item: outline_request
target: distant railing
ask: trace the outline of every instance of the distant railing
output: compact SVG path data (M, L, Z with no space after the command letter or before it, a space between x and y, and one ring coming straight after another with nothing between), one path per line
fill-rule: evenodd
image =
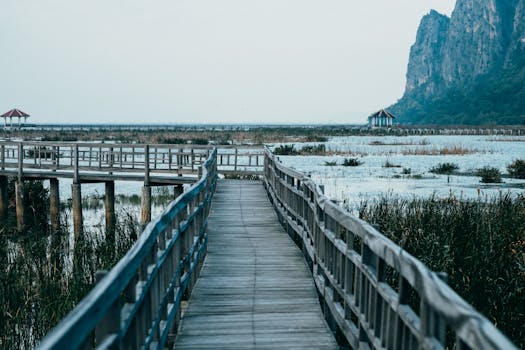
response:
M12 173L21 176L26 172L40 172L44 171L76 174L85 172L98 173L145 173L171 174L176 173L180 175L187 174L197 175L199 167L203 164L215 146L184 144L179 145L163 144L139 144L64 142L48 142L26 141L21 142L3 141L0 144L0 174ZM243 175L261 175L263 170L264 150L261 146L237 145L217 146L217 163L219 171L224 174Z
M158 219L148 225L135 244L111 271L107 273L69 315L60 322L54 330L41 341L37 349L76 349L80 348L115 349L162 349L166 346L170 346L176 334L181 314L181 301L189 297L205 256L208 238L206 228L211 199L215 189L217 176L217 150L211 150L209 157L203 165L202 176L190 189L171 203Z
M447 333L454 337L457 349L517 349L512 343L484 317L469 305L436 274L428 269L425 265L388 239L367 223L353 216L327 198L316 184L303 174L281 164L276 156L266 149L264 179L266 188L281 222L289 234L302 249L313 271L314 278L323 303L326 318L333 329L339 331L353 349L446 349Z

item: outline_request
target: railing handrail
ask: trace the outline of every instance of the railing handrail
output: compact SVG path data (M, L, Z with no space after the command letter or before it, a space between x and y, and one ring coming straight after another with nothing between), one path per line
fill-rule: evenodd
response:
M38 345L38 349L61 349L68 348L72 349L79 348L86 340L99 323L105 318L108 312L118 300L130 282L139 272L147 256L156 244L160 234L170 228L177 215L207 190L202 200L209 203L216 179L216 158L217 152L215 148L205 163L200 180L191 186L189 190L172 202L156 220L148 224L137 241L127 253L89 293ZM186 222L177 228L176 234L171 239L175 242L181 234L185 232L190 223ZM115 336L119 338L121 332L125 331L131 321L129 319L121 321ZM121 339L114 339L117 343ZM135 305L135 309L139 306Z
M179 148L183 147L197 149L210 149L219 148L232 149L236 148L251 149L263 149L263 145L241 144L207 144L209 145L186 143L177 144L165 143L125 143L101 141L100 142L86 141L43 141L21 140L0 140L0 144L11 145L17 145L21 142L27 145L42 146L59 146L72 147L76 145L84 147L91 147L95 148L102 147L113 147L117 148L121 147L126 148L142 148L146 146L162 148Z
M353 287L341 281L348 276L340 276L342 266L335 266L350 260L356 269L351 284L358 278L368 278L366 284L375 289L386 301L386 307L407 313L408 300L401 301L402 290L398 293L384 282L384 276L379 277L380 264L386 264L399 273L400 287L403 279L418 293L422 303L418 315L414 311L402 317L404 324L412 334L421 348L445 348L445 327L438 322L444 322L456 335L457 341L473 349L518 349L495 326L464 300L435 273L428 268L420 261L405 251L366 222L349 213L329 199L315 182L305 175L282 164L270 150L265 148L265 185L280 218L287 227L294 231L310 260L318 265L314 273L316 283L336 322L349 343L356 348L364 336L372 348L389 348L381 332L386 331L377 329L383 326L377 324L376 316L359 311L364 300L362 295L357 295L360 291L349 292ZM345 307L352 308L352 312L356 311L357 324L347 318ZM320 243L325 250L328 243L335 253L331 257L318 247ZM378 303L377 298L364 303L378 313L378 305L369 306L369 302ZM354 235L360 239L361 247L354 247ZM314 218L305 217L309 210ZM329 226L338 226L335 233ZM349 274L347 265L343 274ZM390 324L385 327L400 327ZM327 294L324 287L331 291Z
M244 175L261 175L263 170L264 150L262 146L252 145L205 145L183 144L141 144L76 142L44 141L0 141L0 175L12 175L15 170L22 170L19 174L24 175L23 167L28 169L28 175L44 177L49 174L66 177L76 164L84 172L92 172L110 179L118 179L119 173L140 173L145 170L155 173L173 173L197 175L197 166L202 163L213 149L217 149L218 171L225 174ZM79 163L73 160L78 159Z

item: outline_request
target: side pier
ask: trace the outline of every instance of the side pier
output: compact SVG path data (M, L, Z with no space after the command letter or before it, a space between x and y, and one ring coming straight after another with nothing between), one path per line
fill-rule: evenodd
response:
M59 226L60 201L58 187L59 179L72 179L71 191L73 227L76 238L82 234L83 226L82 199L82 183L105 183L105 197L106 229L110 232L114 230L115 220L115 197L114 190L116 181L136 181L143 182L141 197L141 222L144 226L151 221L151 189L155 186L175 185L175 195L183 194L183 185L195 183L200 176L200 169L213 150L212 146L181 145L86 143L44 142L15 142L5 141L0 143L0 220L7 217L8 209L7 187L9 177L16 178L15 189L16 221L19 232L25 229L25 206L23 190L24 181L39 180L49 181L50 197L50 215L51 227L56 230ZM264 154L261 148L246 146L223 146L218 157L219 166L224 174L261 174L261 166L263 162Z

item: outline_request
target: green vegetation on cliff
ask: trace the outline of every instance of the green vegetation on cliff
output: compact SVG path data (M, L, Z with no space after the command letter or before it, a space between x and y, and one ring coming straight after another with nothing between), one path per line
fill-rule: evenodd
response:
M499 124L503 125L516 124L525 124L525 54L515 60L513 65L505 69L496 70L480 77L473 84L464 84L458 87L452 88L440 95L431 97L424 97L422 90L416 90L406 95L395 105L391 108L392 112L398 116L401 123L406 124L468 124L472 125L479 124Z

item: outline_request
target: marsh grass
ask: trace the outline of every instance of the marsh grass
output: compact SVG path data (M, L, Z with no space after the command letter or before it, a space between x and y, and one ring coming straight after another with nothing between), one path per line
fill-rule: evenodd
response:
M419 155L423 156L430 155L434 156L441 155L464 155L480 153L486 153L486 151L482 151L474 148L467 148L460 146L446 146L441 148L408 148L401 151L401 155Z
M348 158L345 158L343 161L342 165L346 167L356 167L361 165L365 163L364 162L358 158L352 157Z
M429 172L437 174L444 174L448 175L456 173L459 169L459 166L454 163L446 162L444 163L440 163L429 170Z
M413 140L403 141L383 142L385 141L375 140L370 142L369 145L374 146L404 146L419 145L423 146L428 145L430 145L430 141L427 139L424 139L415 141Z
M103 224L84 228L84 234L77 241L73 243L68 217L69 210L62 210L62 228L57 232L50 232L47 215L48 192L39 181L26 181L24 189L29 210L28 229L22 234L17 234L14 219L14 212L10 212L9 219L0 229L0 349L30 349L62 319L93 287L95 272L100 269L110 269L130 248L140 233L140 226L130 207L119 205L116 215L117 222L115 233L106 232ZM164 205L173 199L174 193L168 187L154 191L153 198L159 205ZM100 196L87 199L93 208L99 208ZM8 187L12 204L14 192L11 182ZM13 211L13 204L8 210Z
M337 164L338 166L337 161L325 161L324 164L326 166L332 167L333 166L337 166Z
M499 169L493 167L487 166L484 167L476 170L476 176L480 176L481 178L481 182L484 183L502 183L502 175Z
M360 204L359 216L378 227L380 231L435 271L443 271L447 273L450 286L515 342L520 347L525 347L525 195L501 194L492 198L481 198L470 200L452 197L441 199L434 196L423 199L417 198L409 199L387 196L375 201L365 201Z
M403 167L401 165L390 162L391 161L387 159L383 165L381 166L384 168L399 168Z
M520 179L525 179L525 160L521 159L517 159L507 166L507 170L509 174L510 177Z

